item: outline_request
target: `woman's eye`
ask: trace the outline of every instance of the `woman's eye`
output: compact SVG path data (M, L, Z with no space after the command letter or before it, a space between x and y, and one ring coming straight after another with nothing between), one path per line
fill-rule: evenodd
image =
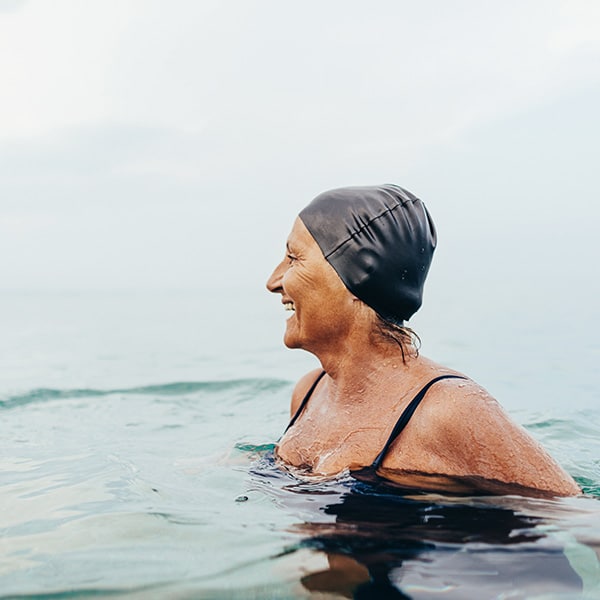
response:
M290 263L294 262L296 259L296 257L295 256L291 254L287 254L287 258L288 258Z

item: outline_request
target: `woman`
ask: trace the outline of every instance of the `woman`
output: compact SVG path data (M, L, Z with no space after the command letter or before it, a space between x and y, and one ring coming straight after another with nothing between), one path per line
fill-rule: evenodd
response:
M463 493L517 493L545 496L571 496L581 492L574 481L523 428L512 422L493 398L483 388L465 376L418 355L413 332L403 325L421 305L424 284L436 243L435 228L422 201L395 184L372 187L341 188L321 194L299 214L289 235L285 259L276 267L266 286L271 292L281 294L284 307L292 313L286 324L284 343L290 348L302 348L316 355L323 367L302 377L293 391L291 406L292 419L276 450L283 463L321 475L332 476L348 469L358 477L384 479L407 487Z

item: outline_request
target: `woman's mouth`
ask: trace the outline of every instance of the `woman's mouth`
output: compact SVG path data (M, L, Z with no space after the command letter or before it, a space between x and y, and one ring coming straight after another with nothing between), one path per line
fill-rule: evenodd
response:
M293 302L287 302L285 303L284 304L284 309L287 311L295 311Z

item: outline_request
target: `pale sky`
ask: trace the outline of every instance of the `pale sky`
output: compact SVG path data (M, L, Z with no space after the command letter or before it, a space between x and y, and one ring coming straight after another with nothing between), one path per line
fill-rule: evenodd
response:
M531 263L536 271L574 264L583 273L596 265L600 120L600 2L594 0L446 1L310 1L295 3L279 0L0 0L0 289L84 289L201 287L207 285L263 285L298 211L319 192L333 187L395 182L423 197L437 222L440 240L438 272L449 273L458 260L484 256L495 269L504 251Z

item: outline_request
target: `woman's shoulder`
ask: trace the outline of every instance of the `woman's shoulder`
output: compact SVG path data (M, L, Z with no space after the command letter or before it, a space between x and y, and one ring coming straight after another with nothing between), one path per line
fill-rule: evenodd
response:
M291 412L292 417L296 413L302 401L323 370L319 368L310 371L300 378L296 384L292 393L290 413Z
M460 372L440 367L425 383L435 381L428 390L418 409L418 419L428 438L437 440L444 439L455 446L471 434L480 438L512 429L518 428L499 403L482 385Z
M431 387L415 415L415 423L408 429L404 444L392 449L390 466L401 467L402 451L406 451L406 443L419 449L426 460L419 458L425 471L443 473L452 476L472 476L499 483L515 483L527 488L549 491L559 495L571 495L579 492L576 484L527 431L510 417L492 395L483 387L471 379L448 378L439 381Z
M425 384L433 382L426 395L427 401L424 406L435 407L437 413L441 409L452 409L452 411L460 411L464 410L468 412L475 408L479 408L483 406L487 409L496 410L502 410L494 397L481 385L474 380L460 372L449 369L442 369L425 382Z

